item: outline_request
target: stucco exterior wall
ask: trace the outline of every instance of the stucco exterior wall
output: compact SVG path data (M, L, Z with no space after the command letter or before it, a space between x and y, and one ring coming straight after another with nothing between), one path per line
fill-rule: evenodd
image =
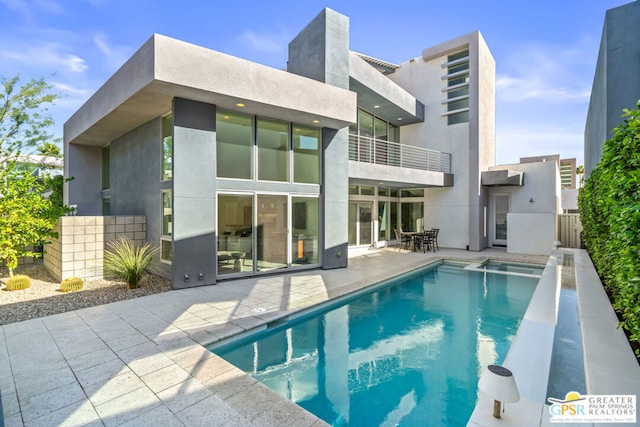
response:
M595 72L585 128L584 164L585 168L585 180L600 160L603 143L611 137L611 130L622 122L621 116L623 108L635 109L640 96L640 42L640 2L636 1L608 10L605 15L600 47Z
M480 173L495 163L495 62L480 33L474 32L425 50L421 56L403 63L389 78L412 94L425 105L425 122L401 127L400 135L402 143L451 153L451 165L454 182L451 188L426 188L425 193L425 226L440 228L439 242L444 247L479 250L487 246L488 240L484 233L485 225L484 209L488 202L488 193L480 186ZM446 104L441 103L447 96L441 91L447 84L441 78L447 71L441 65L447 62L447 54L469 48L470 93L469 98L469 122L452 125L447 125Z
M162 212L161 189L171 189L172 185L171 181L162 182L162 118L156 118L110 143L110 215L144 215L147 220L147 239L153 247L160 247ZM155 260L158 270L158 274L166 278L170 278L170 265L161 263L159 253Z
M490 194L510 194L510 212L507 217L507 252L533 254L548 254L553 248L553 243L556 239L557 215L561 213L561 200L560 177L556 161L505 165L501 165L489 168L493 171L509 169L524 172L524 186L513 186L491 187ZM490 243L494 237L492 227L489 227ZM493 206L490 202L489 209L489 217L493 216Z
M101 147L88 146L71 144L65 141L64 152L64 178L73 178L73 180L64 183L64 203L69 206L76 205L76 213L79 215L102 215L102 200L100 192L102 185L102 154Z

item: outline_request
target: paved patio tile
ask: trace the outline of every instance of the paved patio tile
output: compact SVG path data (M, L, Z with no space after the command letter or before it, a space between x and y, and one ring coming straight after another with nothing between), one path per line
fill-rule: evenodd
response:
M233 368L216 376L209 380L204 382L204 385L208 387L215 395L223 399L226 399L232 396L246 388L258 382L253 378L234 366Z
M87 368L79 371L75 371L75 374L80 384L85 387L98 383L103 383L116 376L125 374L133 371L119 359L115 359L103 363L99 365Z
M21 413L20 415L19 413L4 418L4 426L7 427L23 427L24 425L22 421Z
M186 425L165 406L158 406L144 413L143 414L120 425L120 427L148 427L152 426L156 427L183 427Z
M20 403L23 419L26 423L31 420L33 420L74 403L86 400L86 396L79 384L75 382L74 383L66 384L55 389L47 391L43 393L29 397L24 399L20 398Z
M250 427L254 426L253 424L225 402L219 396L210 396L181 411L176 414L181 421L187 426L192 427L215 427L219 426L230 427Z
M204 360L214 356L208 350L203 347L199 345L193 345L192 347L185 350L181 352L171 355L170 358L177 364L181 367L185 369L194 365Z
M69 366L75 371L79 371L96 366L101 365L107 362L117 359L117 357L115 353L105 345L103 346L98 346L96 350L75 357L67 358Z
M83 387L86 394L89 398L92 404L97 406L145 386L138 376L130 371L111 378L105 381L91 384Z
M143 343L150 342L149 338L137 331L132 328L135 332L128 335L119 337L105 341L109 348L116 351L136 346Z
M17 393L21 400L25 400L30 397L76 382L76 378L69 367L63 367L63 368L41 374L41 375L27 377L17 378L15 382L15 386Z
M138 375L142 376L175 363L152 342L147 342L136 346L118 351L117 353L121 360L132 370Z
M108 427L120 425L141 415L162 404L155 394L145 387L143 387L97 406L95 408L103 423Z
M94 425L96 426L103 425L94 407L87 401L79 401L44 415L38 418L24 422L25 427L48 427L55 426L59 427L68 426L83 426Z
M157 393L179 383L191 378L190 374L185 370L176 364L171 364L171 365L141 377L142 381L153 391Z
M204 359L187 369L191 376L204 383L209 381L227 372L237 368L225 360L212 354L213 357Z
M4 416L9 416L15 414L19 414L20 410L17 393L15 391L11 392L5 391L3 389L1 397L2 407Z
M172 412L176 413L208 397L213 395L213 393L199 381L191 377L188 379L156 394Z

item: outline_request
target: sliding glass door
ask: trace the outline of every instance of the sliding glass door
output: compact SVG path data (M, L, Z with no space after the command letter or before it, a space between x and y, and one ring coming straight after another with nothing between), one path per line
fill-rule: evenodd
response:
M257 271L265 271L282 268L286 268L288 264L287 259L287 226L288 204L286 195L257 195Z
M218 194L218 242L217 255L218 275L260 272L320 263L319 248L320 220L319 198L311 196L295 196L283 194Z

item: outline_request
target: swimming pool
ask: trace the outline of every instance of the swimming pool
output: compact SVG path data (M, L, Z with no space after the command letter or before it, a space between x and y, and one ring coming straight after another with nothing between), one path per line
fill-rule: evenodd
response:
M466 270L459 266L442 264L436 267L406 276L336 307L331 307L234 342L212 347L212 351L251 375L282 395L335 426L416 425L445 426L466 425L476 403L478 376L488 364L502 364L537 283L535 278Z

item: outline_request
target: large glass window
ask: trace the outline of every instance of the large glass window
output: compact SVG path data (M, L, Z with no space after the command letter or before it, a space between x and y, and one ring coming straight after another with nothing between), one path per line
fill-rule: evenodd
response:
M469 107L469 100L470 99L467 98L463 99L450 102L448 104L447 111L452 111L467 108Z
M469 120L469 113L468 111L464 111L462 112L448 115L448 125L451 125L461 123L467 123Z
M470 87L466 86L465 87L461 87L461 88L448 91L448 99L450 99L469 95L469 88Z
M447 66L447 74L453 76L447 79L447 87L457 87L447 91L447 99L455 99L447 104L447 111L454 111L469 108L469 62L468 58L469 54L468 50L465 50L448 55L448 63L454 62ZM469 121L469 114L467 110L456 114L448 115L447 118L448 125L467 122ZM456 99L461 97L466 97L462 99ZM461 87L457 86L462 85L465 85Z
M315 264L319 263L319 199L312 197L292 197L291 215L292 231L292 265Z
M388 140L391 142L400 142L399 135L399 127L389 124L389 135Z
M102 177L101 181L102 185L102 190L106 190L110 189L110 146L104 146L101 151L101 166L102 172L101 170Z
M218 198L218 274L221 275L246 271L253 271L252 255L253 251L253 195L221 194Z
M253 142L252 123L253 121L252 116L229 111L218 110L216 114L217 164L217 176L227 178L252 179L252 146Z
M287 199L287 195L258 195L257 200L257 271L265 271L287 267L287 232L288 228L287 223L288 214Z
M257 122L258 169L258 180L281 181L289 182L289 169L288 165L289 151L289 123L259 118Z
M172 180L172 171L173 149L172 144L173 124L172 115L168 115L162 119L162 147L163 169L162 180Z
M362 110L358 110L358 123L359 135L362 137L367 137L372 138L374 134L373 123L373 115L370 114Z
M301 183L320 184L320 157L321 149L320 130L315 128L310 128L297 125L293 125L293 132L294 170L294 182Z
M415 232L419 232L423 231L424 224L423 221L423 212L424 204L421 202L403 202L401 205L401 225L402 231Z
M162 222L161 245L161 260L163 261L172 262L172 191L162 191Z

